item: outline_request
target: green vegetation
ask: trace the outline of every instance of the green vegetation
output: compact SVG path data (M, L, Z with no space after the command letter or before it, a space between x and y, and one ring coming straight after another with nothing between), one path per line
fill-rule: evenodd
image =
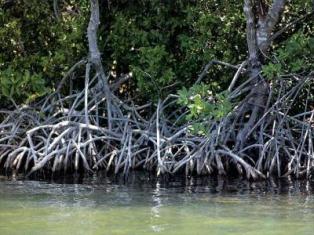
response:
M87 3L78 6L74 5L74 1L64 1L61 7L60 20L57 20L54 13L52 1L28 0L9 1L1 0L0 5L0 36L1 40L0 53L0 82L1 86L0 101L2 105L7 105L9 100L13 101L18 104L31 102L37 98L49 93L51 88L57 83L64 74L77 59L85 55L86 51L85 33L86 23L86 18L82 17L87 13Z
M194 84L201 69L212 59L223 60L235 63L244 59L246 55L246 49L244 29L245 21L242 12L242 3L238 1L226 1L220 4L216 1L161 1L155 0L151 1L118 1L111 4L109 9L104 10L105 19L102 21L110 24L104 24L101 34L106 36L100 44L104 51L103 58L109 68L113 66L117 74L133 71L136 85L143 97L148 96L165 96L184 86L190 86ZM220 69L215 69L208 74L208 82L226 85L228 81L228 74Z
M239 1L177 1L117 1L101 5L101 23L99 37L99 46L101 50L103 62L115 77L132 72L134 80L129 92L139 91L141 98L156 99L175 92L179 89L193 86L200 72L207 63L212 60L222 60L235 65L247 57L247 48L245 38L245 19L242 8L243 3ZM1 29L0 70L2 89L2 102L6 102L7 97L12 98L17 104L32 100L49 92L48 88L52 88L69 69L76 62L86 55L86 45L85 34L88 18L88 0L77 2L69 0L59 1L58 6L57 18L53 8L53 1L23 0L10 1L2 0L1 5L0 17ZM312 69L311 56L313 49L312 26L309 16L287 30L281 40L276 43L276 52L273 59L263 69L265 76L271 78L286 71L296 72L301 65L305 65ZM214 93L223 91L228 87L233 71L220 66L216 66L207 72L204 86L216 87ZM295 20L297 14L304 14L309 11L311 1L298 1L296 4L288 4L285 17L279 24L284 25L291 21ZM295 61L292 55L304 57Z
M39 170L58 171L78 171L84 169L88 171L103 169L127 173L130 169L140 167L160 173L175 173L179 171L201 174L227 174L230 170L254 179L275 174L279 176L309 176L314 168L312 140L314 132L313 124L313 12L311 0L286 1L282 0L204 1L183 0L165 1L133 1L122 0L116 1L88 0L80 1L0 0L0 31L0 110L6 110L2 120L0 167L16 172L32 173Z
M269 79L275 79L283 74L295 73L304 74L308 73L314 70L314 57L313 53L314 49L314 38L310 36L303 33L295 33L289 38L284 42L283 42L279 48L274 51L273 56L272 62L270 62L263 67L263 74Z

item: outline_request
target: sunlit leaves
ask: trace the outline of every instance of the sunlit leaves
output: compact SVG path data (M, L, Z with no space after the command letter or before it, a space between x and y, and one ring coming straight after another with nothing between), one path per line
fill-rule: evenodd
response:
M228 99L228 94L225 92L221 92L213 93L211 89L210 90L211 86L203 84L198 85L194 85L191 89L188 90L184 88L178 91L179 98L178 100L178 104L187 107L189 111L186 117L187 120L208 119L220 119L227 115L231 111L233 106Z

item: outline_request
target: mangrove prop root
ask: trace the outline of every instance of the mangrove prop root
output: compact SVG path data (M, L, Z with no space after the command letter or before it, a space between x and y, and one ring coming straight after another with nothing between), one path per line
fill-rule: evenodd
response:
M216 172L223 175L228 173L232 164L237 172L250 179L257 179L275 175L279 177L292 175L297 177L310 176L314 168L314 153L313 149L314 125L314 113L312 104L306 102L303 113L293 113L292 109L296 103L296 99L301 93L310 95L309 89L313 84L313 77L309 76L302 79L294 76L280 79L272 85L265 110L251 126L246 129L251 114L241 107L247 107L247 100L243 100L231 113L221 120L206 120L209 132L205 135L194 135L190 133L189 128L194 122L190 122L183 125L175 125L176 118L180 118L180 110L169 112L168 108L173 106L176 101L177 97L173 95L164 100L158 102L155 112L149 116L141 116L141 109L145 109L149 106L138 107L119 100L114 94L110 93L111 116L107 115L108 104L106 94L101 90L95 88L98 84L96 79L88 79L89 75L86 72L86 85L83 91L63 96L59 93L50 96L38 107L22 107L18 110L3 112L3 120L0 125L0 165L6 169L30 174L36 171L74 171L83 168L87 171L106 170L112 170L116 173L120 172L127 174L129 170L141 167L148 170L154 170L158 175L168 173L172 174L184 170L187 174L196 173L201 175ZM229 96L234 97L239 90L235 89ZM239 141L239 135L243 136L243 132L247 136ZM89 63L85 63L88 72ZM111 123L110 128L107 121Z
M248 63L244 62L239 66L233 66L237 71L229 87L229 98L232 102L237 100L237 104L227 116L219 120L211 118L202 121L209 127L206 135L194 135L189 131L194 122L192 121L181 125L177 124L184 110L176 107L177 95L171 95L157 104L153 113L148 111L153 109L151 104L136 106L132 102L120 100L115 93L120 82L110 85L106 74L102 66L96 40L97 28L99 23L98 0L91 0L91 16L88 28L89 59L80 61L73 66L62 80L55 92L36 104L20 107L13 111L1 111L2 117L0 125L0 167L13 172L23 172L29 174L40 171L48 171L52 172L85 170L91 172L98 170L111 170L115 173L121 172L127 174L131 169L142 168L155 171L157 175L166 173L173 174L179 171L188 174L228 174L231 169L235 169L237 173L249 179L257 179L275 175L279 177L292 175L297 177L310 176L314 168L314 149L313 145L314 129L314 118L313 103L307 102L311 97L310 89L313 85L313 74L301 77L294 75L283 76L267 84L264 92L255 87L261 87L258 80L250 79L242 84L237 84L239 75L248 69L243 67ZM69 76L74 74L75 69L85 67L85 85L83 90L71 90L65 95L61 90ZM300 106L296 98L304 95L303 112L296 113L294 105ZM256 90L262 93L263 102L253 97ZM126 76L120 81L127 81ZM241 102L239 97L244 97Z

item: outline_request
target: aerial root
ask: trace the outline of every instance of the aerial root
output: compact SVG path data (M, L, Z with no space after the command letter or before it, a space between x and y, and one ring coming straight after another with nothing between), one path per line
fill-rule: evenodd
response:
M293 176L298 177L310 177L314 168L314 152L313 148L314 126L314 112L310 102L305 102L304 111L300 113L295 112L296 97L303 95L305 100L310 100L313 77L298 78L294 76L282 78L273 84L267 98L267 104L262 113L256 116L249 129L242 131L248 126L247 121L251 119L252 112L248 115L247 106L254 110L254 104L247 105L247 98L239 103L230 114L219 120L211 119L200 121L209 126L207 135L196 135L191 133L190 128L196 120L181 125L177 124L184 111L176 105L178 96L174 95L159 101L155 108L155 112L149 114L150 105L135 106L130 102L122 102L107 86L106 93L98 81L101 74L91 72L88 64L85 60L86 69L85 88L78 92L72 91L64 97L59 89L34 106L25 106L13 111L2 111L2 121L0 125L0 167L14 173L23 172L28 175L38 171L65 172L75 172L83 169L89 172L103 170L126 174L132 169L141 168L155 171L157 175L181 173L202 175L215 174L226 175L233 170L247 178L255 180L275 175L279 177ZM241 89L234 88L229 97L232 101L245 87L253 85L246 82L246 86L240 85ZM74 66L81 66L85 63L81 62Z
M279 177L310 177L314 172L314 148L313 144L314 134L313 73L301 76L293 74L281 76L272 81L266 81L260 74L260 68L251 68L247 60L237 66L216 60L209 61L195 83L200 83L206 76L210 67L216 65L224 66L237 70L228 89L230 102L236 104L233 110L227 115L219 120L209 117L205 120L188 121L184 124L179 124L188 111L182 107L177 106L177 95L170 95L164 100L159 100L156 106L149 104L137 106L131 101L120 100L116 93L120 86L131 77L124 76L110 84L110 76L105 74L97 41L98 36L97 32L100 21L99 4L98 0L90 0L91 13L87 31L89 53L87 59L79 60L65 75L54 92L37 103L20 107L15 110L1 111L0 136L0 170L5 169L15 174L21 172L27 175L42 171L55 172L74 172L84 170L88 172L102 170L126 174L132 169L141 168L156 172L157 175L179 173L204 175L213 174L226 175L232 172L254 180L275 175ZM71 75L75 79L74 72L85 67L84 89L73 83L68 92L66 83ZM191 127L195 124L204 124L207 128L205 135L192 134ZM241 84L239 78L243 73L250 74L251 77ZM58 12L54 4L56 16Z

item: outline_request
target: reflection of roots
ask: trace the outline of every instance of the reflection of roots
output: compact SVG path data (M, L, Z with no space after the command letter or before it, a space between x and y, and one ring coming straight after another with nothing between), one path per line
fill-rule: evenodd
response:
M247 178L255 179L271 175L285 176L292 175L299 177L304 175L309 176L313 167L313 122L314 114L310 102L305 102L303 113L292 114L291 108L296 104L295 99L301 94L306 95L305 100L311 99L309 90L314 79L306 78L302 80L291 78L274 83L268 98L268 106L263 108L263 112L256 114L253 122L249 124L254 111L254 105L249 105L246 98L238 105L232 113L220 121L208 120L209 132L207 136L194 136L188 130L191 123L181 126L174 124L182 115L182 109L173 111L176 101L176 96L171 96L163 101L159 101L155 113L147 120L141 114L149 105L139 107L122 102L110 92L109 96L97 87L96 79L89 81L84 90L64 97L58 91L51 95L42 102L40 107L25 107L15 111L5 113L4 118L0 126L0 166L15 172L56 171L66 171L71 172L84 169L90 171L103 169L127 174L130 169L141 168L155 171L159 174L166 173L175 173L184 169L186 173L209 174L215 172L219 174L226 174L235 170L240 174L245 174ZM229 97L236 97L240 89L235 89ZM110 117L108 113L108 104L110 108Z

